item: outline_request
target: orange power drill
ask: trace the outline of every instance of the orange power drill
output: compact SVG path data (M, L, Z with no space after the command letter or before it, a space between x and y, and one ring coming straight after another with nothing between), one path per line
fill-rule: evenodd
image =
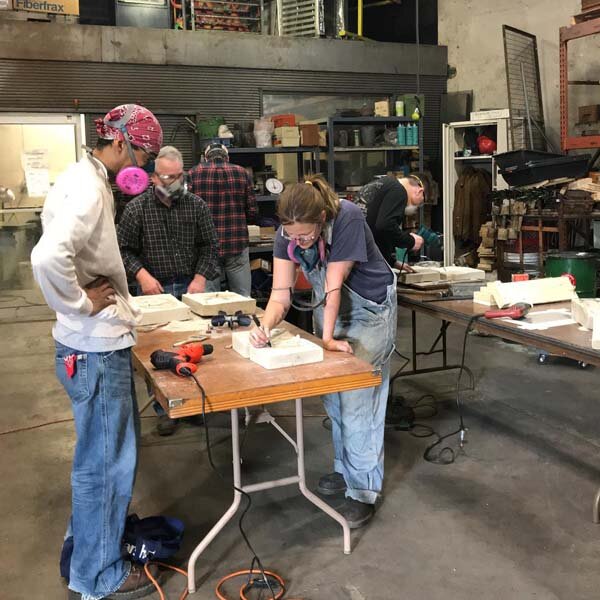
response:
M196 364L199 363L203 356L213 353L213 345L196 342L181 346L176 352L171 351L159 350L154 351L150 357L152 365L158 370L163 370L168 369L181 376L189 376L196 372L197 368Z

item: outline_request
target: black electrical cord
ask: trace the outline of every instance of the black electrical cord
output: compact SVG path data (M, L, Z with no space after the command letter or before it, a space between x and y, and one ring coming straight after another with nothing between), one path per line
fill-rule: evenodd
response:
M247 501L247 503L240 516L238 523L239 530L245 543L253 556L249 573L247 587L251 585L251 576L255 564L258 565L264 583L268 588L274 600L275 594L273 590L261 561L251 544L247 535L243 527L243 521L251 506L252 502L250 495L242 489L233 484L233 488L244 496ZM202 400L202 413L206 439L207 455L211 466L213 470L224 483L229 484L229 483L216 467L213 460L210 444L208 427L205 410L206 404L206 393L202 385L194 373L189 373L189 376L194 380L200 391Z
M444 446L434 455L432 451L445 440L455 435L459 435L459 446L461 450L466 442L466 437L467 429L464 424L463 412L460 397L460 385L465 366L465 360L468 335L472 327L476 320L483 316L482 314L475 314L469 320L465 332L463 340L461 363L456 385L456 403L459 415L459 428L452 432L441 436L436 433L438 440L426 448L423 456L425 460L432 463L445 465L453 463L456 457L454 449L448 446Z

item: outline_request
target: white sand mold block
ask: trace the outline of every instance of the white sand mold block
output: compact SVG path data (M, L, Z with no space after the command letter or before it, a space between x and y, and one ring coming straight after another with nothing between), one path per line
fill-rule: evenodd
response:
M485 271L468 267L454 266L449 266L447 267L441 267L439 270L440 276L442 280L453 281L485 281Z
M571 310L573 319L585 328L592 330L594 326L594 319L598 316L600 316L600 299L580 299L579 298L571 300Z
M524 302L532 305L564 301L571 300L578 297L568 277L554 277L552 278L545 278L523 281L503 283L499 281L489 283L488 287L498 308L504 308L520 302Z
M596 314L594 317L592 335L592 348L600 351L600 315Z
M154 325L177 320L183 320L190 319L192 315L189 307L185 304L169 294L161 294L157 295L137 296L132 298L132 302L141 312L141 319L138 323L138 326Z
M233 331L232 336L232 348L242 356L245 358L250 358L250 349L251 345L249 337L250 335L250 331Z
M301 365L319 362L323 362L323 351L322 347L314 343L299 336L295 336L278 339L272 337L272 347L256 348L250 345L249 352L249 359L267 369L274 369Z
M232 315L239 311L249 314L255 313L256 309L256 299L245 297L233 292L225 291L223 292L211 292L203 293L183 294L182 301L191 308L193 312L201 316L211 316L218 315L220 311L225 311L228 315Z

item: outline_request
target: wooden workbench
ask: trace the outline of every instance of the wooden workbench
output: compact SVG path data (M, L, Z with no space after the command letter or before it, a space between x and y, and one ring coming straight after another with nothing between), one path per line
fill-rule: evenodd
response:
M333 392L376 386L381 382L381 374L374 371L371 365L346 353L324 351L324 362L288 368L268 370L242 357L231 348L231 332L225 329L215 336L202 342L214 345L214 353L204 357L198 366L197 377L206 391L206 412L222 411L289 400L299 397L310 397ZM133 353L135 367L153 387L157 398L172 418L202 414L202 402L198 388L192 380L176 376L169 371L157 371L151 366L150 355L155 349L174 350L173 343L186 337L185 333L170 333L160 330L139 334ZM280 326L322 346L320 340L290 324L285 323Z
M405 371L401 369L392 377L392 381L397 378L406 376L460 368L460 365L447 363L446 331L451 322L466 326L475 315L482 315L488 307L475 303L471 300L437 300L427 301L414 295L406 296L399 291L397 304L412 311L412 362L411 369ZM529 330L519 329L517 324L503 319L486 319L482 316L473 323L473 330L500 337L553 354L600 367L600 351L592 348L591 344L592 332L581 328L578 324L565 325L543 330ZM441 320L441 331L428 352L417 352L417 313ZM420 369L417 362L419 356L435 354L442 354L442 366ZM592 516L594 523L600 523L600 488L593 499ZM570 308L570 302L535 305L534 310ZM475 386L473 375L467 367L464 368L471 378L471 387ZM442 350L434 350L441 340Z
M346 353L324 351L324 362L286 368L268 370L242 357L231 348L231 332L225 329L203 342L213 344L214 352L201 360L196 376L206 392L205 412L229 410L231 415L233 467L233 500L231 506L196 547L188 562L188 592L196 592L195 565L200 555L237 512L242 495L281 486L297 484L301 493L311 502L339 523L343 530L343 551L348 555L351 550L350 531L345 518L308 489L305 480L303 416L302 398L324 394L377 386L381 383L381 373L366 362ZM242 485L238 409L253 406L267 404L295 399L296 441L283 430L267 412L266 421L274 426L293 447L297 456L297 473L289 477L246 485ZM151 332L139 333L137 345L133 349L134 366L152 387L154 394L172 418L201 414L203 410L201 394L195 382L188 378L182 378L169 371L157 371L151 366L150 355L156 349L173 350L172 344L186 337L186 333L170 333L159 329ZM285 323L279 326L321 345L320 340L289 324Z
M544 330L521 330L516 323L498 319L486 319L482 317L473 325L475 330L539 349L552 354L572 359L600 367L600 351L593 349L591 345L592 332L583 330L576 324L557 327ZM399 293L398 298L398 305L411 310L413 314L418 313L437 318L446 323L454 323L466 325L474 315L482 315L489 307L475 303L471 300L451 300L427 301L415 296L405 296ZM534 311L550 309L570 308L570 302L535 305ZM417 321L413 320L413 329Z

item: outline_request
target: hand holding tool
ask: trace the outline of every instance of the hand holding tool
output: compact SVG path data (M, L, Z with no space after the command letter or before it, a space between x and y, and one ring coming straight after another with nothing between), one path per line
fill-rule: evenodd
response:
M484 313L484 317L489 319L500 318L506 318L506 317L517 320L525 317L531 308L531 305L527 303L522 302L513 305L505 309L489 310Z
M151 355L151 364L158 370L168 369L181 376L188 376L197 371L196 363L199 363L203 356L213 353L213 346L209 344L192 343L179 347L176 352L161 350L154 351Z
M256 314L251 314L252 318L257 327L263 331L267 337L268 338L266 344L268 347L272 347L272 346L269 333L263 328Z

